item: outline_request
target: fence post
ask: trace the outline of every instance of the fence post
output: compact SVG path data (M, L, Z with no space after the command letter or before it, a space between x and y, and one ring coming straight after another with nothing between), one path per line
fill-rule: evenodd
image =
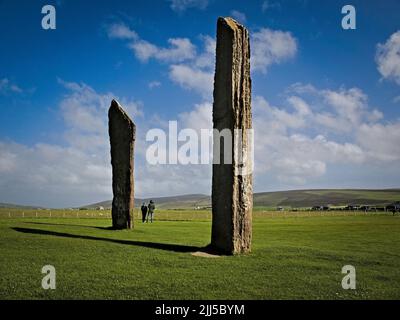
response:
M49 214L50 219L52 215L51 214L51 210L49 213Z
M24 212L22 212L22 216L24 219Z
M11 218L11 213L9 212L8 216L9 214L9 218Z
M38 213L36 211L35 217L36 215L36 219L38 217Z

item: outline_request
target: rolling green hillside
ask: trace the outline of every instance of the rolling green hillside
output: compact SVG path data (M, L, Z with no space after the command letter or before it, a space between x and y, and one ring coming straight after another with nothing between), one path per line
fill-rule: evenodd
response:
M382 205L389 204L395 201L400 201L400 189L373 190L361 189L323 189L319 190L297 190L273 192L258 193L254 195L254 202L255 206L280 206L303 207L307 207L317 205L346 205L350 204L369 205Z
M400 189L314 189L310 190L296 190L254 193L254 207L264 207L273 208L279 206L297 208L308 207L320 205L329 205L338 206L351 204L358 205L386 205L400 200ZM202 194L190 194L188 195L152 198L159 209L190 209L199 208L206 209L211 207L211 196ZM83 206L80 208L95 209L100 206L106 209L111 208L112 202L111 200L101 202ZM0 208L8 208L35 209L40 207L34 206L25 206L7 203L0 203ZM136 208L143 202L149 203L150 198L142 199L138 197L135 201Z
M338 206L351 204L366 205L382 205L389 204L395 201L400 201L400 189L378 189L374 190L364 189L315 189L311 190L297 190L270 192L254 193L254 207L274 207L278 206L291 207L307 207L319 205L334 205ZM153 198L158 208L167 209L192 209L197 207L204 208L212 206L210 196L199 194L168 197ZM95 208L99 206L106 208L111 208L111 200L85 206L85 208ZM140 206L143 201L148 202L149 199L135 199L135 205Z
M44 208L36 206L29 205L20 205L8 203L0 203L0 208L5 208L22 209L44 209Z
M138 198L135 199L135 206L138 207L144 202L147 204L151 199L155 201L157 208L168 209L192 209L198 207L202 207L200 208L211 206L211 201L210 196L205 195L201 194L190 194L188 195L175 196L167 197L162 197L148 198L144 199ZM83 206L84 208L93 209L101 206L107 209L111 208L112 204L112 200L107 200L109 201L105 201L89 205Z

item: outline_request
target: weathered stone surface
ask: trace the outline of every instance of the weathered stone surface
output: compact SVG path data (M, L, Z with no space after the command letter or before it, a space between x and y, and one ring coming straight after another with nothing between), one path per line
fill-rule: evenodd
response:
M113 193L112 212L112 222L113 228L118 229L133 228L133 219L131 219L131 213L133 213L134 201L134 150L135 134L136 128L134 123L116 100L112 100L108 113L109 121L109 132L111 148L112 180Z
M212 157L222 159L220 164L213 164L212 190L212 215L213 213L211 247L228 254L246 253L251 251L253 193L251 171L244 174L237 171L240 166L237 160L245 153L251 153L252 145L247 142L247 129L252 129L251 100L250 57L249 35L247 29L230 18L219 18L217 25L216 67L214 83L213 127L220 132L225 129L229 129L232 133L233 140L232 147L232 159L231 163L224 162L224 149L225 139L220 139L219 149L216 145L216 139L214 133L214 153ZM252 158L244 158L244 167L252 167ZM233 134L235 129L242 129L242 133L238 135ZM242 136L243 145L238 141Z

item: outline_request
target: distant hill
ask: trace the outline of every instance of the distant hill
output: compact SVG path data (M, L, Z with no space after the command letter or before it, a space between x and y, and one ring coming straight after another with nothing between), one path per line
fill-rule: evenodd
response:
M0 203L0 208L4 208L19 209L43 209L42 207L26 205L21 205L6 203Z
M346 205L350 204L369 205L382 205L389 204L395 201L400 201L400 189L313 189L311 190L296 190L269 192L255 193L253 198L255 207L274 207L278 206L291 207L309 207L319 205ZM187 195L166 197L152 198L155 201L158 208L167 209L192 209L196 207L211 207L211 196L200 194L192 194ZM111 200L84 206L84 208L96 208L100 206L107 208L111 208ZM143 201L147 202L151 199L135 199L135 206L140 206Z
M254 207L268 207L273 208L279 206L296 208L307 207L322 205L332 205L336 206L352 204L357 205L383 205L390 204L396 201L400 201L400 189L312 189L308 190L296 190L254 193ZM157 208L164 209L182 209L207 208L211 208L211 196L202 194L191 194L186 195L163 197L158 197L152 198L156 203ZM0 208L29 209L44 209L46 208L30 205L21 205L6 203L0 203ZM107 209L111 208L112 202L111 200L101 202L79 207L81 208L94 209L101 206ZM149 203L150 198L142 199L138 197L135 201L136 208L143 202Z
M135 207L139 207L144 202L148 203L151 199L156 202L157 208L168 209L191 209L197 207L206 207L211 206L211 200L210 196L201 194L188 194L190 195L185 195L165 197L159 197L142 199L140 198L135 198ZM112 200L107 200L109 201L105 201L89 205L83 206L83 208L92 209L96 208L101 206L107 209L111 208L112 204Z
M337 205L335 206L352 204L367 205L384 205L400 200L400 189L318 189L311 190L296 190L258 193L254 194L254 205L267 207L276 206L303 207L307 207L319 205Z

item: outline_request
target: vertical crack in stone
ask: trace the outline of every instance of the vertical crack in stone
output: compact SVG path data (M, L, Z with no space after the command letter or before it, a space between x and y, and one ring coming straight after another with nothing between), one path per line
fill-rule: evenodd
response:
M112 100L108 113L109 121L109 131L111 150L112 178L113 199L112 204L112 224L114 229L124 229L133 227L133 219L132 215L134 206L134 147L136 128L134 123L116 100Z

